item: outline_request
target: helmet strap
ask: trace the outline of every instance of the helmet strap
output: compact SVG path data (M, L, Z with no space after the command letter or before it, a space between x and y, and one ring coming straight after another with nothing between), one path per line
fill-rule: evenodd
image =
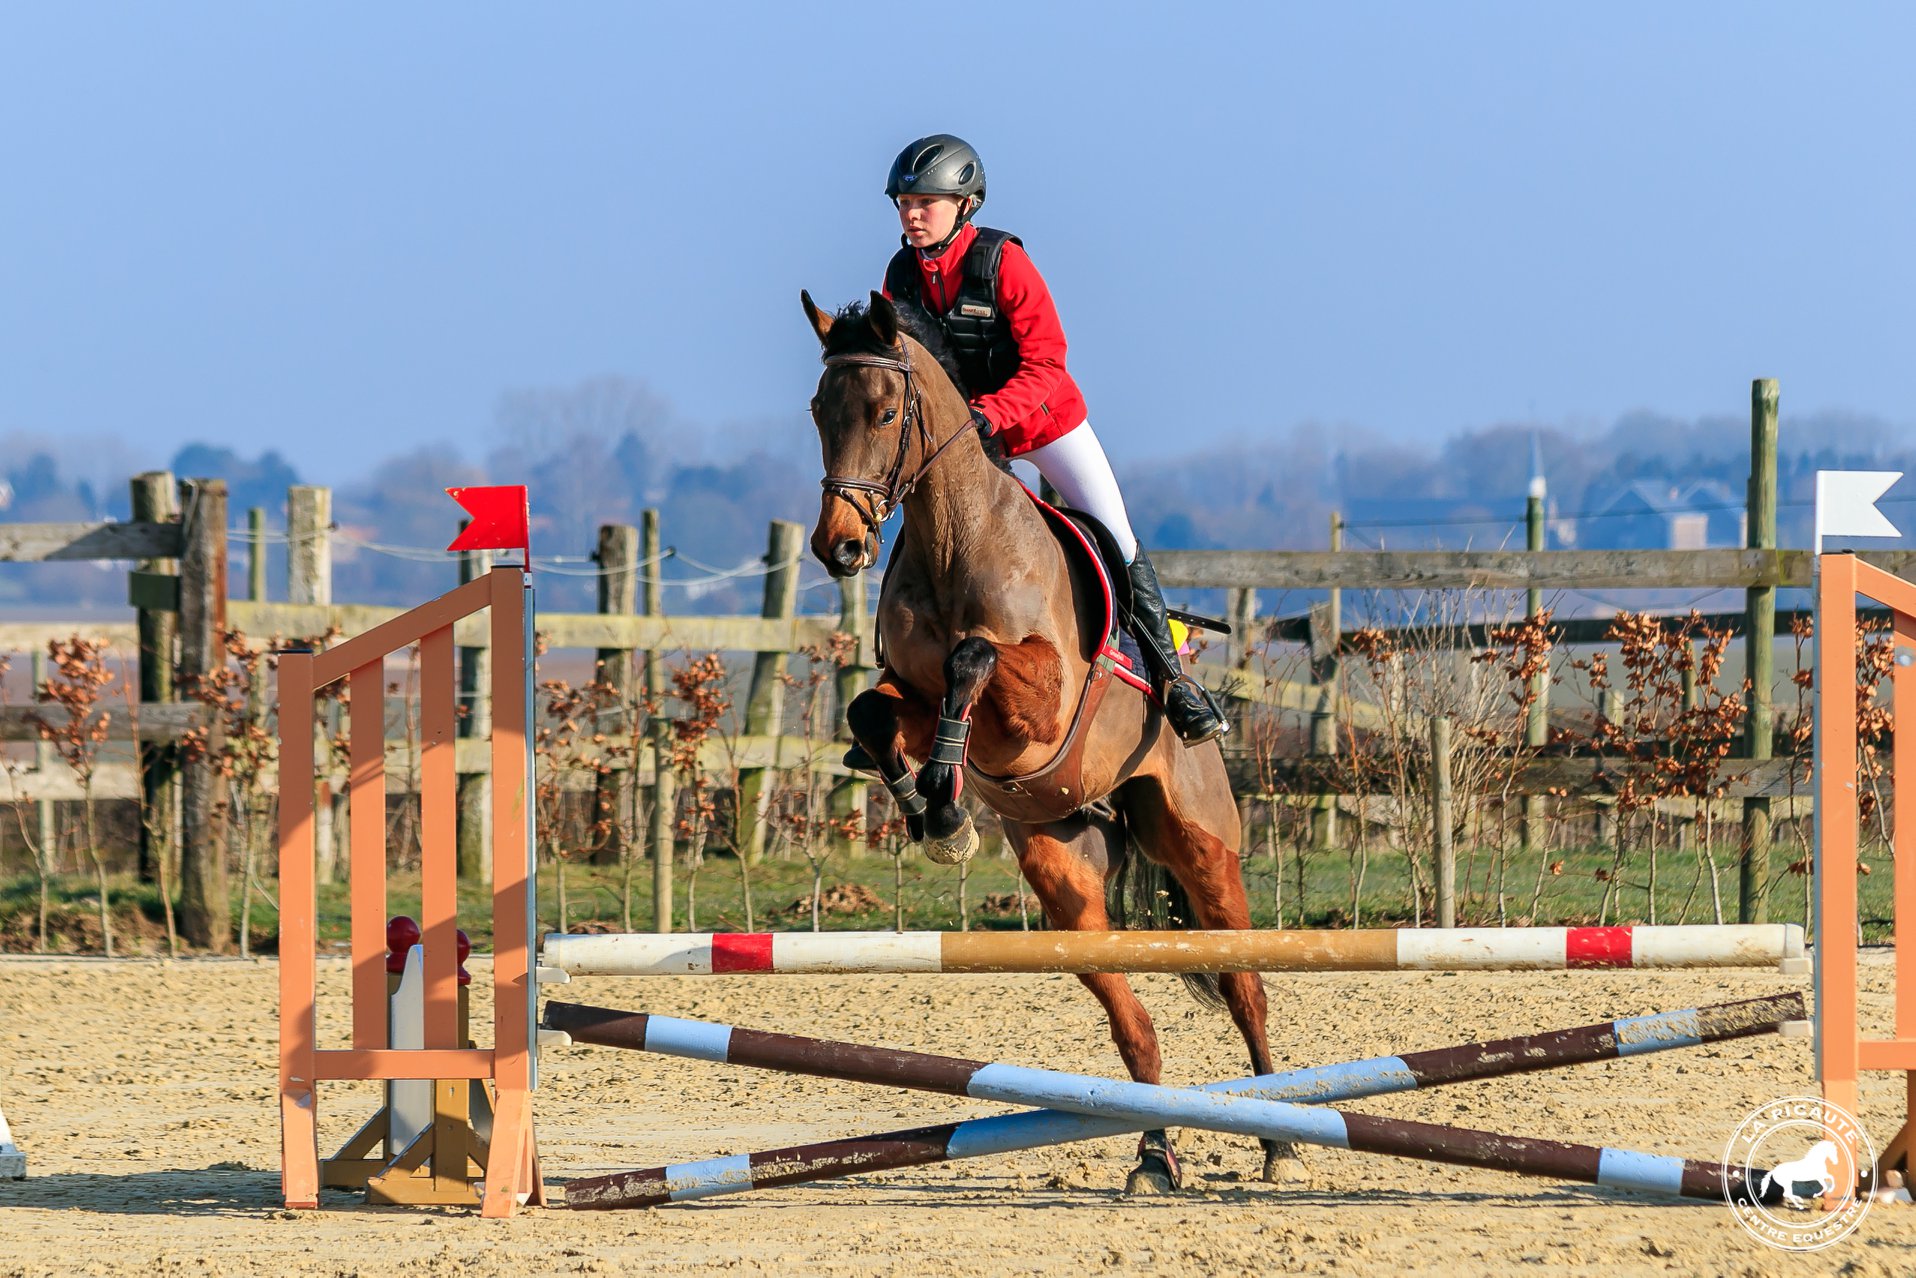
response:
M961 209L950 232L938 244L916 250L924 258L933 258L942 254L970 222L978 207L975 197L967 196L962 198Z

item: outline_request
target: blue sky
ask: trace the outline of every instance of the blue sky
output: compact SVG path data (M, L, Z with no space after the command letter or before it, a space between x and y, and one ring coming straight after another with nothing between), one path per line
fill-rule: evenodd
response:
M1634 407L1684 416L1744 412L1752 376L1782 378L1785 417L1834 408L1913 423L1906 368L1916 279L1909 127L1916 114L1916 9L1760 4L867 5L203 5L88 7L14 3L0 16L0 434L118 442L128 460L158 465L187 440L285 452L311 479L340 481L379 457L455 439L483 456L501 392L614 374L646 381L688 422L727 427L727 440L803 437L816 354L795 295L847 301L876 282L897 230L879 187L893 151L913 135L949 128L980 146L992 180L984 221L1020 232L1053 286L1098 430L1120 462L1320 423L1416 442L1503 420L1601 424Z

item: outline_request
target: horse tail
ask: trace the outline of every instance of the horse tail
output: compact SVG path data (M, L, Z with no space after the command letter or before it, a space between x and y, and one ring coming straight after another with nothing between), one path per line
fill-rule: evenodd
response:
M1123 809L1117 808L1117 843L1121 857L1117 871L1107 884L1107 912L1118 927L1157 931L1194 930L1196 915L1184 887L1167 868L1146 856L1130 835ZM1188 993L1202 1006L1214 1010L1227 1009L1217 973L1184 973L1179 975Z

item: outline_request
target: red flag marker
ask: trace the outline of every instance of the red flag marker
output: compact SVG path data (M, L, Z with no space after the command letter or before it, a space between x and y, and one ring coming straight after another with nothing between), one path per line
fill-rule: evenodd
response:
M526 485L449 488L445 491L471 515L471 522L446 549L453 551L493 549L524 551L529 565L529 499Z

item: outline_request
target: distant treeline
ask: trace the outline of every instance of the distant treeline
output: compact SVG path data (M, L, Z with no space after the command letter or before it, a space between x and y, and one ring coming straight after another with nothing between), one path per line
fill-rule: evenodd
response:
M814 520L818 506L811 428L801 417L771 447L719 461L687 461L684 441L701 433L635 380L604 377L572 387L508 393L498 406L499 446L480 464L434 448L406 453L335 489L335 599L403 606L447 586L449 566L431 552L450 540L452 509L439 490L458 483L525 482L533 494L535 554L570 558L542 579L542 607L591 609L590 555L601 523L636 523L643 508L660 509L665 543L679 552L660 567L668 611L727 612L756 610L761 592L752 564L764 554L768 519ZM1661 491L1712 486L1724 497L1711 511L1742 504L1749 464L1747 416L1680 419L1640 411L1588 432L1516 422L1462 431L1428 445L1387 440L1348 426L1309 424L1176 457L1114 457L1140 537L1154 549L1324 547L1333 511L1345 515L1347 548L1514 547L1522 544L1524 503L1535 458L1548 485L1552 545L1615 546L1620 522L1602 513L1634 486ZM1784 546L1807 544L1811 477L1820 468L1916 469L1916 441L1881 420L1832 414L1796 419L1785 407L1780 446L1780 538ZM128 517L128 489L69 477L56 448L0 440L0 522L46 522ZM287 486L308 481L275 450L248 457L231 450L193 444L161 463L177 475L226 478L236 530L252 506L265 510L270 538L284 529ZM29 606L119 607L125 603L125 578L91 565L0 565L0 615ZM282 597L285 547L268 542L269 594ZM820 589L801 597L801 610L831 610L836 593ZM236 590L244 582L246 543L237 537L232 548ZM1713 513L1711 544L1730 544Z

